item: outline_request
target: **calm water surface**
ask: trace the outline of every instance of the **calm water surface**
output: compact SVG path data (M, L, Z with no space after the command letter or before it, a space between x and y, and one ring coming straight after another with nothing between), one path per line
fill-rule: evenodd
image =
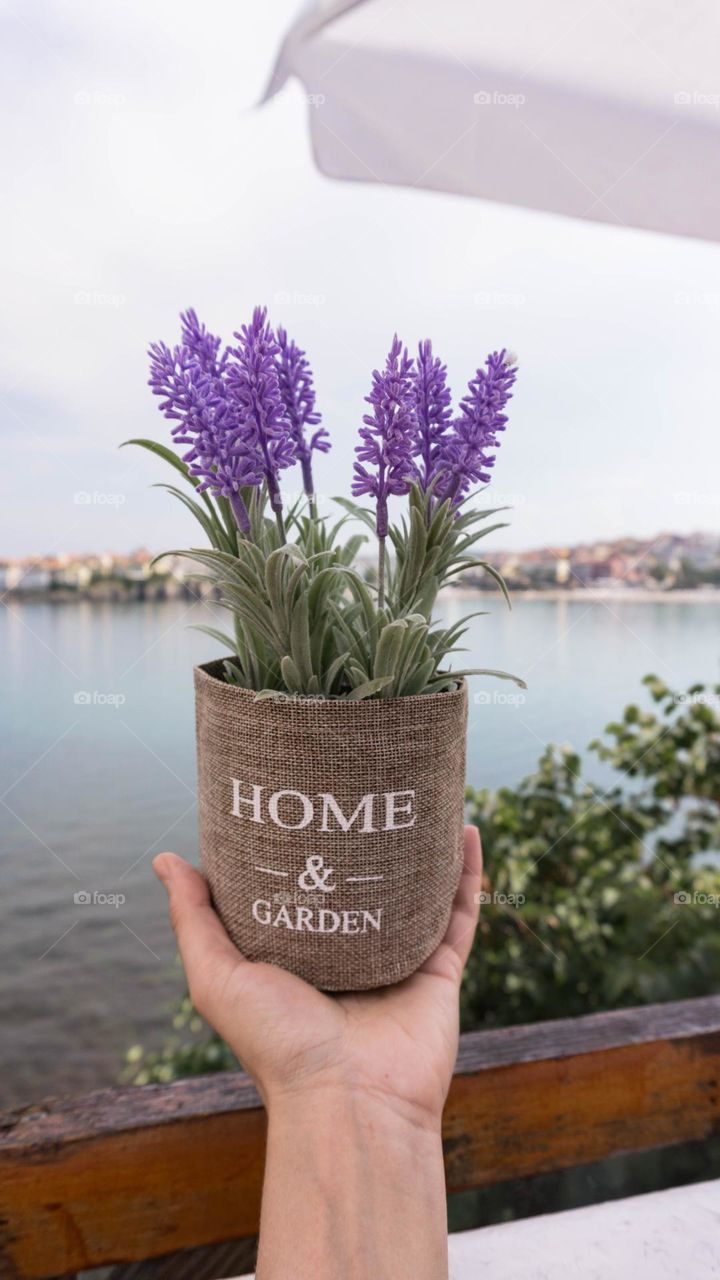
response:
M211 619L211 608L184 602L131 605L15 603L0 611L2 738L0 749L2 856L0 863L2 962L0 969L0 1016L3 1032L0 1105L35 1100L48 1093L77 1092L115 1081L128 1044L159 1045L169 1033L168 1005L183 988L161 890L150 871L151 856L167 847L195 859L196 837L192 664L216 655L211 642L188 626ZM449 597L444 606L447 617L487 607L492 615L473 620L462 665L500 667L525 676L530 686L523 699L514 700L514 686L475 678L471 692L468 777L477 786L517 782L532 767L546 742L568 742L581 748L631 699L645 700L638 681L651 670L680 688L693 681L719 679L720 604L517 600L510 615L492 598ZM124 895L124 904L75 902L77 894ZM587 769L600 780L610 776L591 758Z

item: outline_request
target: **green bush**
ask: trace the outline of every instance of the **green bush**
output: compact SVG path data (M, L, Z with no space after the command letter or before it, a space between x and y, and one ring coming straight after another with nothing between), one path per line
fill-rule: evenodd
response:
M608 790L583 781L579 756L566 749L548 748L540 759L537 771L514 789L469 791L469 815L482 831L486 872L480 927L463 985L463 1022L466 1029L545 1019L709 993L720 986L720 871L706 856L720 846L720 690L694 686L680 698L654 676L644 680L657 707L652 712L628 705L622 721L608 726L605 739L590 747L621 774Z
M462 988L463 1030L533 1021L710 993L720 989L720 769L720 687L695 686L678 696L654 675L644 680L655 706L650 712L628 705L621 721L609 725L604 739L591 744L591 750L615 769L618 778L608 790L583 780L580 756L566 748L547 748L535 771L515 788L468 791L468 816L482 831L485 861L481 922ZM145 1056L138 1047L131 1051L125 1077L140 1083L236 1066L226 1046L209 1034L186 1000L175 1019L176 1037L160 1054Z
M125 1064L121 1077L123 1082L141 1085L149 1083L167 1083L190 1076L237 1069L237 1061L229 1048L203 1021L192 1006L189 998L186 994L178 1003L172 1018L173 1033L159 1052L146 1053L140 1045L133 1045L126 1053Z

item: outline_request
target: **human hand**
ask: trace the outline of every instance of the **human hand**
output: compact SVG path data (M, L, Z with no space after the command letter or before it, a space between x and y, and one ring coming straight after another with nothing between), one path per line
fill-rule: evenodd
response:
M168 892L170 913L195 1008L225 1040L254 1079L268 1108L300 1094L305 1102L311 1095L350 1091L371 1098L421 1125L438 1126L455 1062L459 1028L459 985L475 932L482 865L480 842L476 827L465 827L464 867L445 939L416 973L396 986L359 994L327 995L277 966L247 961L232 944L212 907L207 883L200 873L173 853L163 853L154 860L154 869Z
M269 1123L257 1280L371 1280L444 1280L447 1276L447 1230L440 1120L456 1057L459 1026L459 984L476 930L482 861L477 829L465 828L464 867L445 940L415 974L398 985L363 994L326 995L278 966L248 962L233 946L211 905L207 884L201 874L171 852L160 855L153 864L169 895L170 912L195 1007L227 1042L255 1080L267 1106Z

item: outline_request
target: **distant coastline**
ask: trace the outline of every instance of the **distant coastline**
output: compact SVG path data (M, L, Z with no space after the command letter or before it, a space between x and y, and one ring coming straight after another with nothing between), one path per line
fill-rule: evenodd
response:
M712 587L660 589L652 589L641 587L587 587L532 589L511 588L511 600L546 600L551 601L574 600L586 600L590 602L641 603L677 603L720 604L720 588ZM488 589L463 585L456 588L457 592L474 597L490 594Z
M556 600L584 598L589 601L622 603L627 600L651 602L717 603L720 599L720 533L697 532L690 534L663 532L648 540L629 537L568 547L550 546L522 552L487 551L483 563L470 564L454 589L477 595L496 591L495 577L500 574L514 598ZM214 599L212 583L199 576L202 567L172 553L156 559L146 547L127 553L105 552L76 555L63 552L36 558L0 559L0 598L40 600L61 604L82 600L121 604L144 601ZM376 570L374 557L364 553L356 562L357 571L373 582Z
M81 603L125 605L180 600L212 603L216 596L202 583L178 583L173 580L113 586L104 583L100 589L56 588L7 590L0 596L0 600L7 598L15 603L47 603L62 605ZM523 588L515 586L510 589L511 600L515 603L525 600L554 602L583 600L589 603L689 604L720 604L720 587L706 586L691 588L654 589L642 587L583 586L571 587ZM502 601L496 587L481 587L473 584L460 583L444 589L442 595L475 599L492 596Z
M7 588L0 595L0 600L7 599L17 603L48 603L62 605L81 603L110 604L118 605L179 600L203 602L214 599L212 591L207 589L204 583L180 582L167 577L157 581L151 580L139 582L98 582L85 587L67 587L63 586Z

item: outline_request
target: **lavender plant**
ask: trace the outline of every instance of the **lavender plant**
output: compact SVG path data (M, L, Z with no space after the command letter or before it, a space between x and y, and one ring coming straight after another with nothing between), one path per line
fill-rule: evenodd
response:
M374 370L372 391L366 399L374 412L364 415L354 469L352 492L355 496L369 495L375 498L375 531L378 541L378 608L382 610L385 603L385 581L386 541L389 529L388 502L389 495L402 496L408 493L415 466L413 456L417 434L413 395L412 361L395 334L383 373Z
M301 695L351 699L429 694L454 687L465 674L487 674L524 683L504 671L447 669L470 619L446 627L432 617L439 590L470 567L481 567L508 597L501 575L475 552L477 542L505 522L486 523L503 508L477 510L469 504L474 486L488 485L516 376L515 362L504 350L487 356L454 413L446 368L425 340L414 359L395 335L382 371L374 370L354 465L351 494L372 499L371 510L342 497L335 500L345 513L333 522L317 512L312 455L329 451L331 441L318 413L312 372L306 356L283 328L272 329L264 308L258 308L225 348L190 309L181 315L181 340L174 348L160 342L150 345L150 386L182 452L148 439L128 440L165 459L182 477L190 490L164 485L197 518L210 546L166 552L193 561L196 577L211 581L217 600L229 613L231 632L200 627L231 652L224 666L227 680L265 696ZM377 580L373 586L358 570L355 560L368 535L346 532L347 521L361 521L378 541ZM304 498L289 506L283 500L281 473L296 464L300 465ZM408 500L398 523L390 521L390 498Z
M278 352L276 362L280 391L290 432L301 468L304 491L308 499L310 513L313 518L317 517L312 461L312 454L316 451L324 454L330 450L329 434L325 428L318 426L322 417L315 409L315 393L312 373L304 352L289 338L286 330L280 326L277 331ZM306 433L309 428L316 428L308 438Z

